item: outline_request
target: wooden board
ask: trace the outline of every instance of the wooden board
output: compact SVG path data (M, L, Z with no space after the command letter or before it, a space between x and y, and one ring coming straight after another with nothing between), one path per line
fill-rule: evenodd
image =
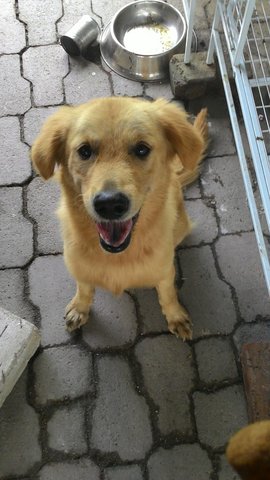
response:
M243 372L244 383L248 406L248 413L250 422L253 422L261 420L270 419L270 342L260 342L256 343L244 344L240 356Z

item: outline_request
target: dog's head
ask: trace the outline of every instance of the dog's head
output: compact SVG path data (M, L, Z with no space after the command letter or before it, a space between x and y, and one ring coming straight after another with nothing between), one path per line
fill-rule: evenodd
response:
M184 168L191 170L195 168L204 146L202 138L196 130L187 120L185 112L161 99L151 103L143 100L117 97L98 99L77 107L64 107L46 121L32 148L31 156L35 167L43 178L48 179L53 175L56 165L60 166L64 175L68 176L76 190L82 197L85 208L90 216L95 221L102 248L110 252L116 253L124 250L129 244L134 226L149 196L155 194L159 195L168 179L171 159L177 154Z

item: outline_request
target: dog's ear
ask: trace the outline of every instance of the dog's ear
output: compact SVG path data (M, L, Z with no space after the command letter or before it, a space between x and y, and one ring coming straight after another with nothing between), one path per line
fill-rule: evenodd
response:
M72 116L73 107L64 106L46 120L41 130L39 135L34 142L31 151L31 159L34 166L38 173L46 180L52 176L56 165L63 163L65 156L65 143Z
M188 121L186 112L174 104L169 103L162 99L157 99L153 104L159 119L159 121L163 128L166 136L169 142L179 157L184 168L188 170L194 170L198 165L202 157L206 147L206 128L207 130L206 117L207 112L205 109L203 115L199 115L193 125Z

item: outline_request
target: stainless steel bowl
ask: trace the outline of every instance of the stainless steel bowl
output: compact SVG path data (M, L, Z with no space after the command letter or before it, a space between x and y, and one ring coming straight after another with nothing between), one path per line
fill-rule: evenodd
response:
M183 52L186 33L186 23L181 13L171 5L159 0L140 0L131 3L125 6L116 13L111 22L104 30L100 40L101 55L109 67L117 73L129 79L141 81L160 81L167 78L169 73L169 60L176 53Z

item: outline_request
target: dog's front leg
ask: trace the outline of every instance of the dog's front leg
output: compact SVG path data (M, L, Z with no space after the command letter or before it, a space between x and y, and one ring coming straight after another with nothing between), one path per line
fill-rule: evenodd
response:
M188 314L182 305L181 306L178 300L174 282L175 280L175 270L173 265L171 269L165 278L158 284L156 288L158 293L159 298L159 302L161 306L163 314L165 315L168 323L168 327L171 332L177 336L179 336L184 340L188 340L192 338L192 324Z
M94 287L90 285L78 282L77 283L77 290L75 296L67 306L65 311L66 327L69 332L79 328L87 322L89 315L89 311L93 300L94 292Z

